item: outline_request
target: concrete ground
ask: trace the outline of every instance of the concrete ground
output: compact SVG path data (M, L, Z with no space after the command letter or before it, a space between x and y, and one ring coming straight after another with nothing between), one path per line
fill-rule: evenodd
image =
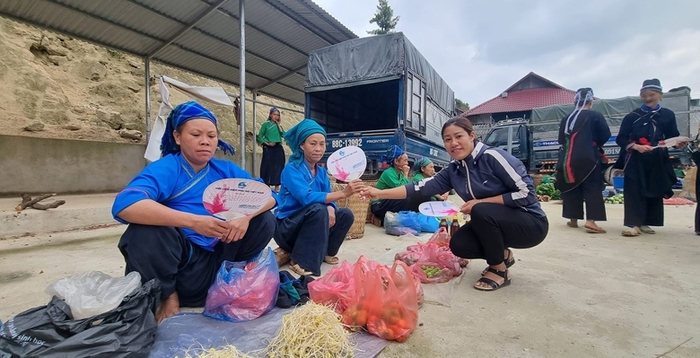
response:
M389 345L379 357L660 357L700 357L700 276L696 271L700 266L700 237L693 233L694 206L666 207L666 226L657 230L658 234L627 238L618 235L622 230L622 205L607 205L609 221L601 224L609 233L600 235L588 234L582 229L570 229L560 217L561 206L554 203L542 203L550 219L550 234L541 245L532 249L514 251L517 262L511 269L513 280L510 286L495 292L478 292L471 287L485 265L483 260L472 260L460 282L455 286L450 306L427 304L419 311L419 326L406 343ZM44 292L45 287L60 278L85 271L99 270L112 275L123 275L123 261L115 245L124 226L108 228L0 239L0 320L5 320L27 309L48 303L49 297ZM367 224L364 238L346 241L341 250L339 257L354 262L361 253L372 259L385 259L395 248L404 246L412 240L384 235L382 229Z

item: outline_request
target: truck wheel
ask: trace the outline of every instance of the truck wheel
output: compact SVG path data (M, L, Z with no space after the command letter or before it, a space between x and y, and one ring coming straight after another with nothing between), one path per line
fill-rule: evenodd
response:
M605 169L605 170L603 174L604 181L606 185L613 185L613 179L611 178L618 176L624 176L624 171L620 169L615 169L611 166L610 166Z

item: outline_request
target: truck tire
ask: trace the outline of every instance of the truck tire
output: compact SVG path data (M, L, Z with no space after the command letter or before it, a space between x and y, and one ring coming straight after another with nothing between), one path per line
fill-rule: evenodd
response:
M611 178L618 176L624 176L624 171L620 169L614 169L613 166L608 166L604 171L603 173L604 181L606 185L613 185L613 179Z

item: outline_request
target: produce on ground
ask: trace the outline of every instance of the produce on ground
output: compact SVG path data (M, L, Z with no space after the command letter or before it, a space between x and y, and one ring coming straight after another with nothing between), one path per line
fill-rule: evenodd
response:
M354 348L350 340L350 333L341 322L341 316L330 307L309 302L284 316L282 326L277 336L273 338L264 352L265 356L271 358L298 358L335 357L352 357L354 353Z
M605 198L605 203L618 204L623 204L624 202L624 195L622 194L616 194L616 195L609 197Z
M418 313L417 295L415 289L415 278L406 264L397 260L390 270L387 266L380 267L376 270L366 272L366 278L358 288L355 301L343 314L343 323L355 330L361 330L365 329L370 333L384 339L400 342L406 341L417 325Z
M536 194L542 196L548 196L553 200L560 200L561 198L561 192L557 189L555 187L553 183L542 183L536 187Z
M241 352L233 345L228 345L217 349L213 348L207 349L197 349L191 351L193 352L188 351L184 353L183 358L252 358L252 357ZM175 358L179 358L176 355Z

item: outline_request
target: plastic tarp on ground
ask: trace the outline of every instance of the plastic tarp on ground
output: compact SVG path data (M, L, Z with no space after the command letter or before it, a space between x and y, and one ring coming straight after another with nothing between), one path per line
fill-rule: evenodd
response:
M198 349L220 348L227 345L233 345L240 351L247 353L252 356L261 356L262 351L277 333L282 324L283 316L293 311L286 309L274 308L273 310L257 319L250 321L236 323L216 320L197 313L181 313L167 319L160 324L156 336L156 341L149 355L150 358L162 358L183 357L187 351L194 357ZM379 354L390 342L366 333L353 333L350 338L355 347L353 358L372 358Z
M598 99L594 101L591 109L600 112L606 119L611 129L614 133L618 129L624 117L633 110L641 106L641 99L637 96L631 96L613 99ZM676 112L676 117L680 134L685 136L689 136L689 126L690 90L686 86L681 88L665 93L661 103L661 105ZM551 131L551 126L556 126L556 131L561 120L575 109L573 104L570 105L559 105L532 109L531 121L534 126L533 132L538 132L537 123L542 124L543 128L539 129L546 131Z
M427 85L426 93L429 98L447 112L452 114L454 105L454 92L423 56L411 43L402 32L356 39L346 41L314 51L309 56L305 86L306 92L315 92L386 81L404 77L406 69L411 71L425 80Z

